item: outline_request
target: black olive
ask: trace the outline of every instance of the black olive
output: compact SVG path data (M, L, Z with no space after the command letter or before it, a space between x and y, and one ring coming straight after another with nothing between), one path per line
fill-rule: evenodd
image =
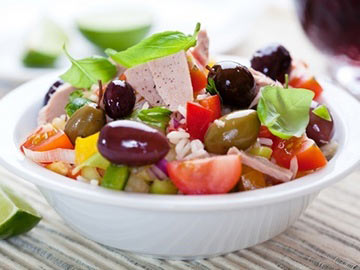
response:
M60 79L58 80L51 85L46 94L44 98L43 104L45 107L49 101L51 97L57 90L60 86L64 84L64 82Z
M109 83L104 94L104 99L103 99L105 110L108 116L114 119L120 119L125 117L131 114L133 110L135 103L136 99L134 90L130 84L125 81L119 80L115 80Z
M153 164L164 158L169 151L170 148L166 137L161 133L155 129L148 126L142 123L128 120L118 120L109 123L102 128L99 136L98 145L99 152L108 160L115 164L134 166L140 166Z
M208 81L213 80L218 91L223 101L223 105L229 105L234 107L237 109L244 109L248 108L251 103L256 95L256 85L253 77L248 68L236 62L232 61L222 61L213 66L210 70L208 77Z
M274 80L278 80L279 82L284 83L285 79L285 74L289 74L292 60L289 51L283 46L279 44L272 44L259 50L255 52L251 60L251 67L256 70L261 72Z

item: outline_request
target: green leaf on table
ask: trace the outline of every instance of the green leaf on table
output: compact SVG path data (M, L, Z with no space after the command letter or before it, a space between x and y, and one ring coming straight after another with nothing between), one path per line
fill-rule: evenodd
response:
M319 106L312 111L312 113L313 113L319 117L323 119L328 121L332 121L330 114L326 106L325 105L321 105Z
M285 89L275 86L266 86L261 89L261 96L257 108L258 116L262 124L266 126L273 135L284 139L288 139L293 136L299 137L303 135L309 122L309 113L312 100L315 94L310 90L293 88L289 89Z
M160 128L164 131L170 120L171 111L165 108L161 107L154 107L154 108L140 110L140 111L136 112L136 114L132 116L138 119L142 122L149 125Z
M177 31L167 31L159 33L154 34L135 45L123 51L118 52L112 49L106 49L105 53L118 63L127 68L130 68L137 65L159 58L174 54L182 50L187 50L191 47L195 46L197 41L197 35L200 30L200 23L197 23L196 27L194 31L193 35L185 35L184 33Z
M107 58L100 56L94 56L87 58L76 60L71 57L64 46L64 51L66 55L72 64L71 68L59 77L65 81L69 83L73 86L79 88L90 88L93 84L97 84L100 79L104 83L106 83L113 78L114 78L117 72L116 66L110 62Z

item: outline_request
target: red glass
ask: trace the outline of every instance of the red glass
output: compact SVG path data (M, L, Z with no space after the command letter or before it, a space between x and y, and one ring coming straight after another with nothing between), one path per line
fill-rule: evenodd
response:
M358 97L360 98L360 0L295 0L296 10L302 27L308 37L315 46L322 52L333 57L330 66L333 75L337 81Z
M297 0L296 3L297 11L302 27L313 44L325 53L337 56L345 56L351 60L360 64L360 0Z

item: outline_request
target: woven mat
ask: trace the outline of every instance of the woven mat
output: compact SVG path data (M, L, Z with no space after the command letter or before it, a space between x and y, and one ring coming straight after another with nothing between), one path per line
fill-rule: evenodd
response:
M295 224L285 232L271 240L257 246L222 256L204 260L190 261L182 261L160 260L132 254L104 246L88 240L70 229L47 203L35 186L7 173L4 169L0 169L0 182L9 186L30 202L42 215L43 219L38 226L29 233L0 242L0 269L59 269L63 270L78 269L96 270L111 269L144 269L148 270L157 269L173 270L180 269L229 269L233 270L244 269L360 269L360 172L356 172L337 184L322 191L319 196Z

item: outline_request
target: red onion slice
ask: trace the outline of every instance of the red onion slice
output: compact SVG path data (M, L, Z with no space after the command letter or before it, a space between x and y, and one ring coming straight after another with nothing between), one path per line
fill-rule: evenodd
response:
M23 149L25 156L35 162L40 163L48 163L61 161L64 162L71 164L75 164L75 152L74 150L66 149L57 149L46 151L33 151L24 147L23 148Z
M239 155L241 158L243 164L261 172L272 177L281 181L282 182L287 182L291 180L293 176L293 173L289 170L281 167L273 163L265 158L254 156L241 151L235 147L231 147L233 148L230 148L227 154Z

